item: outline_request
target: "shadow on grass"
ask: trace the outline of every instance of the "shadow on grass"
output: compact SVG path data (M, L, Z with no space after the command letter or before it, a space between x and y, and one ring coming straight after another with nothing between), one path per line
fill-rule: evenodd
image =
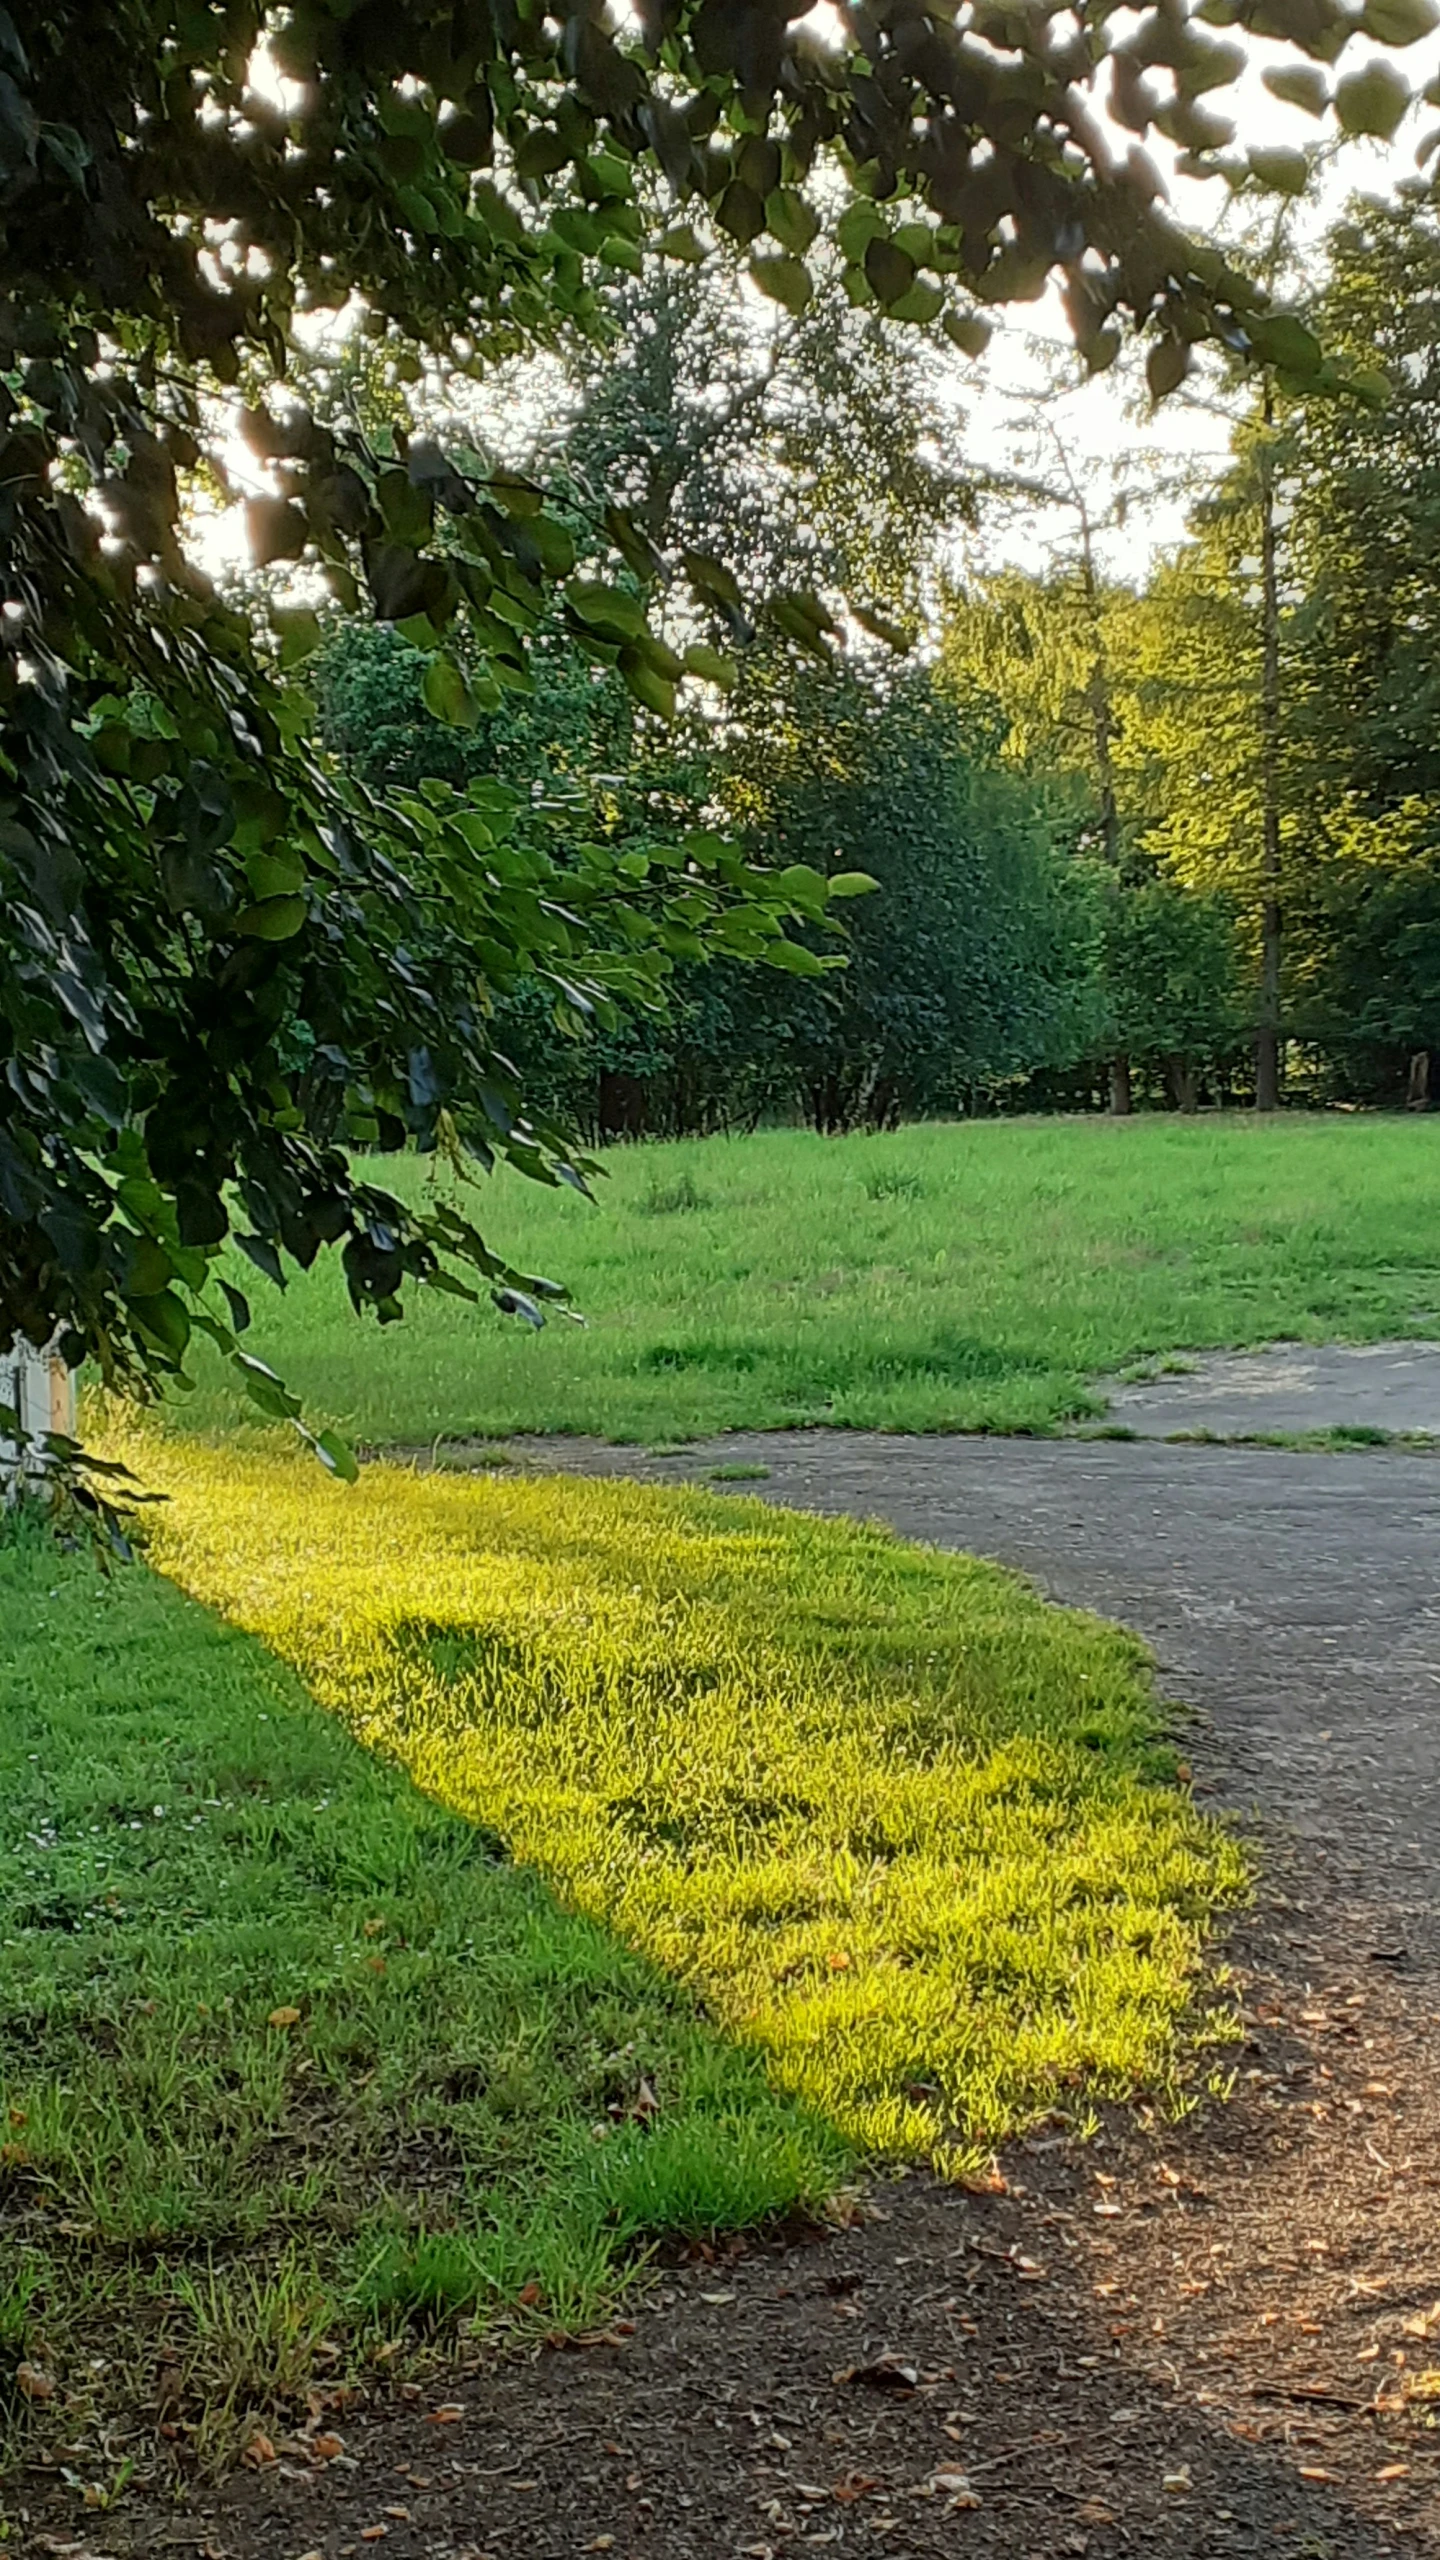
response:
M0 2230L0 2401L48 2417L51 2379L73 2433L79 2402L111 2395L87 2370L99 2355L127 2399L149 2402L163 2376L172 2414L233 2450L249 2417L300 2390L327 2338L372 2345L409 2321L516 2308L531 2325L583 2327L607 2313L622 2273L655 2239L744 2227L799 2209L819 2212L850 2166L843 2139L767 2082L761 2057L720 2037L690 1994L510 1860L497 1833L438 1806L317 1708L265 1648L143 1569L110 1580L40 1544L0 1549L0 1612L8 1634L0 1690L0 1771L10 1823L0 1861Z
M0 2307L0 2361L20 2398L60 2375L57 2409L160 2389L176 2424L223 2451L315 2370L437 2319L505 2314L548 2328L586 2327L653 2243L820 2210L865 2151L976 2166L996 2138L1056 2107L1079 2120L1096 2092L1167 2091L1225 2019L1204 2006L1202 1940L1215 1907L1244 1889L1240 1854L1175 1789L1140 1647L989 1567L742 1500L599 1484L470 1480L374 1468L348 1493L287 1460L149 1445L138 1456L174 1498L155 1526L154 1557L193 1597L141 1570L108 1582L36 1545L0 1554L0 1604L16 1633L0 1692L0 1749L16 1844L1 1857L0 2216L26 2295Z

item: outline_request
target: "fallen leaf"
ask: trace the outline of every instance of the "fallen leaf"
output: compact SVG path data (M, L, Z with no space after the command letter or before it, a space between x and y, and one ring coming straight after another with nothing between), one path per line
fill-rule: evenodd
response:
M721 2306L733 2303L737 2297L733 2291L703 2291L700 2296L701 2301L710 2305Z
M1321 2465L1301 2465L1299 2469L1299 2476L1307 2482L1333 2484L1338 2483L1340 2476L1333 2471Z
M536 2307L543 2299L543 2290L538 2280L531 2279L521 2288L517 2298L518 2306L526 2308Z
M344 2439L334 2431L322 2431L310 2438L310 2451L315 2458L324 2461L331 2460L344 2453Z
M438 2406L433 2412L428 2413L427 2422L436 2425L452 2424L462 2419L465 2415L465 2410L462 2404L449 2403Z
M358 2537L362 2542L373 2543L388 2536L388 2526L383 2523L376 2523L361 2529Z
M53 2397L57 2386L54 2378L41 2368L29 2362L20 2362L15 2371L15 2382L22 2395L33 2402L43 2402Z
M852 2503L864 2496L879 2485L878 2477L858 2472L851 2472L842 2483L836 2485L832 2493L837 2502L844 2504Z
M1377 2471L1374 2476L1377 2482L1385 2483L1408 2477L1411 2467L1408 2463L1392 2463L1384 2466Z
M380 1918L370 1918L363 1925L363 1935L367 1938L373 1938L384 1933L386 1922Z
M1166 2492L1179 2495L1188 2494L1194 2485L1188 2465L1181 2465L1163 2474L1162 2485Z
M944 2496L951 2511L977 2510L984 2502L964 2471L954 2466L941 2466L929 2476L928 2488L933 2492Z
M612 2550L615 2546L615 2536L608 2534L602 2534L597 2536L589 2543L581 2547L583 2551L594 2553Z
M1114 2513L1100 2499L1091 2499L1084 2502L1078 2510L1079 2522L1097 2526L1114 2524L1116 2520Z
M281 2029L289 2028L299 2022L301 2014L299 2008L291 2005L281 2005L269 2012L268 2023L272 2028Z
M377 1975L384 1975L387 1969L386 1960L382 1955L373 1954L366 1959L368 1968Z
M827 1963L830 1970L838 1972L850 1969L852 1960L848 1953L838 1952L831 1952L827 1958Z
M887 2353L869 2362L843 2369L833 2377L838 2385L861 2384L883 2389L910 2391L917 2387L918 2369L895 2355Z
M387 2518L398 2521L411 2521L410 2510L401 2503L386 2505L383 2512Z
M257 2431L248 2442L244 2450L243 2458L246 2463L257 2469L273 2463L276 2459L276 2451L272 2440L263 2432Z
M1123 2209L1119 2204L1109 2199L1101 2199L1094 2203L1092 2209L1096 2215L1106 2218L1116 2218L1122 2215Z

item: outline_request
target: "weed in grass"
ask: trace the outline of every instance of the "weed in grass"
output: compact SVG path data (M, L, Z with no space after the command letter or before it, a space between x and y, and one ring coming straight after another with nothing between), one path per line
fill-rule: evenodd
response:
M38 2265L22 2260L9 2274L0 2295L0 2422L18 2397L17 2371L29 2355L32 2335L32 2307L41 2282ZM11 2143L6 2147L14 2156L7 2166L11 2174L18 2165L21 2146Z
M819 1423L904 1429L1051 1430L1094 1407L1086 1382L1137 1362L1290 1336L1313 1342L1435 1330L1436 1235L1440 1228L1440 1129L1432 1119L1243 1118L1021 1121L915 1126L887 1138L823 1139L795 1130L609 1151L595 1206L501 1174L488 1189L486 1234L522 1267L557 1273L571 1288L587 1327L556 1323L525 1339L462 1302L420 1293L378 1354L328 1257L256 1303L255 1341L319 1413L370 1446L429 1447L435 1438L568 1430L666 1443L731 1429ZM231 1429L235 1402L202 1344L199 1392L174 1419L176 1430ZM426 1182L433 1159L392 1159L366 1168L407 1195ZM914 1196L870 1198L865 1175L912 1176ZM706 1215L652 1214L650 1194L703 1199Z
M651 1217L679 1215L707 1207L708 1202L689 1172L685 1171L670 1182L652 1181L638 1203L641 1213Z
M1280 1449L1304 1453L1346 1454L1365 1450L1399 1449L1413 1456L1440 1455L1440 1440L1427 1433L1394 1433L1377 1426L1341 1424L1306 1432L1249 1432L1219 1433L1205 1428L1165 1434L1167 1442L1217 1446Z
M866 1196L873 1202L896 1200L915 1200L923 1196L925 1185L918 1172L899 1165L885 1164L868 1168L862 1178Z
M716 1483L737 1483L764 1480L769 1478L771 1471L768 1466L760 1463L729 1462L710 1468L707 1472L709 1481Z
M297 2403L309 2382L332 2308L326 2288L293 2241L269 2265L230 2261L157 2270L160 2283L167 2285L180 2348L180 2394L203 2413L192 2436L191 2453L203 2468L223 2462L269 2410Z
M515 1462L513 1451L501 1444L470 1440L458 1442L441 1438L434 1442L429 1453L429 1463L436 1469L476 1473L493 1472L512 1466Z

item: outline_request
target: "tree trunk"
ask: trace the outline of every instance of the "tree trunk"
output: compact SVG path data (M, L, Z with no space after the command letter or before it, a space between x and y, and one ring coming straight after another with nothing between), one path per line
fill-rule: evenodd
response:
M1182 1114L1194 1114L1198 1108L1198 1071L1192 1062L1175 1056L1169 1063L1169 1078L1175 1107Z
M1412 1111L1421 1111L1429 1109L1430 1052L1424 1048L1412 1053L1409 1064L1406 1108Z
M1116 726L1105 647L1101 597L1095 563L1089 514L1083 503L1080 510L1082 583L1091 638L1091 666L1088 689L1099 797L1100 834L1105 857L1114 869L1119 869L1121 838L1113 754Z
M1128 1055L1119 1055L1111 1060L1109 1072L1109 1108L1112 1116L1130 1116L1132 1109L1131 1064Z
M1280 626L1273 462L1268 433L1273 425L1273 397L1267 382L1263 415L1265 439L1261 446L1262 699L1261 703L1262 839L1261 982L1256 1044L1256 1110L1273 1111L1280 1102L1280 978L1282 919L1279 899L1281 858L1280 795Z
M645 1088L640 1079L622 1071L603 1069L599 1079L597 1114L602 1140L637 1139L645 1134L647 1117Z

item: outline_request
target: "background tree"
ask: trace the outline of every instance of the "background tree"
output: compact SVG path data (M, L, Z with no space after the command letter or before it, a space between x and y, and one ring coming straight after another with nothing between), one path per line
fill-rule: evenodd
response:
M963 1108L973 1097L1068 1056L1075 1012L1073 934L1043 809L1026 783L999 763L1000 725L988 703L962 707L917 669L889 680L815 672L799 689L786 732L758 729L745 742L740 792L767 852L821 868L861 870L878 880L881 894L850 911L847 967L832 990L806 980L787 992L756 990L770 1017L781 1013L792 1097L817 1129L836 1130Z
M955 590L949 598L944 648L951 683L984 685L1006 707L1011 752L1034 768L1069 776L1076 798L1076 849L1094 853L1109 867L1118 889L1136 870L1135 835L1122 819L1119 764L1122 736L1116 639L1130 597L1103 576L1098 547L1104 535L1121 527L1140 493L1136 475L1125 463L1112 465L1103 491L1080 463L1056 417L1065 382L1058 370L1048 387L1029 403L1015 469L991 479L988 495L1003 508L1060 517L1063 528L1042 581L1012 575L984 581L972 599ZM1130 1053L1121 1045L1109 1061L1110 1109L1119 1116L1131 1111Z
M1235 919L1223 897L1188 890L1172 878L1158 872L1126 884L1107 874L1098 885L1102 916L1101 971L1105 1016L1117 1051L1184 1113L1197 1109L1203 1082L1226 1083L1234 1054L1247 1026L1244 990L1237 962Z
M1440 529L1440 211L1433 182L1410 185L1392 204L1358 198L1332 232L1313 320L1340 346L1374 348L1391 387L1384 408L1355 414L1307 409L1294 429L1296 497L1287 536L1301 595L1295 630L1308 681L1298 715L1310 784L1312 865L1307 895L1295 914L1304 972L1299 1024L1336 1062L1342 1090L1430 1099L1431 1054L1439 1049L1430 973L1440 872L1440 753L1435 742L1440 695L1440 580L1435 565Z
M667 1133L804 1113L826 1128L944 1107L1049 1055L1057 1031L1048 839L1028 793L997 770L990 710L962 718L920 675L893 677L893 649L852 621L852 665L825 633L802 659L773 615L740 652L726 695L658 732L614 677L597 677L561 634L541 634L531 658L536 690L459 735L430 719L412 657L382 633L342 632L321 661L327 735L373 779L471 773L545 778L539 814L555 835L599 829L634 849L719 811L775 866L870 872L885 882L884 913L851 910L846 1003L807 1004L808 981L783 974L762 982L723 961L682 963L662 1022L626 1016L558 1049L534 1000L521 995L499 1009L496 1032L532 1091L595 1135ZM725 528L712 556L750 594L809 595L833 622L851 590L876 599L871 624L921 612L943 538L970 510L969 480L937 458L945 428L907 343L823 287L801 318L757 312L728 261L653 268L608 297L617 335L564 436L543 425L551 476L622 489L636 525L667 553L686 548L706 522ZM846 473L864 461L864 506L846 502Z

